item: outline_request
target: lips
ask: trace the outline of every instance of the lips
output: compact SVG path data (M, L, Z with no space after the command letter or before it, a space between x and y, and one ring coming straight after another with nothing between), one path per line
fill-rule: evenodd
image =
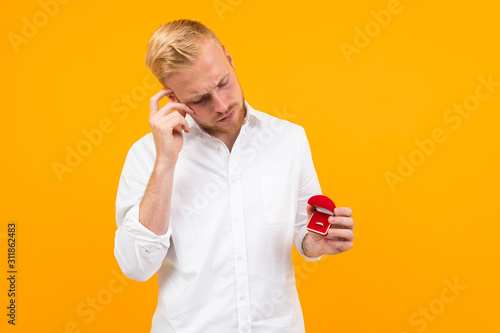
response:
M227 116L217 121L220 122L224 122L230 120L233 116L235 112L235 109L233 109Z

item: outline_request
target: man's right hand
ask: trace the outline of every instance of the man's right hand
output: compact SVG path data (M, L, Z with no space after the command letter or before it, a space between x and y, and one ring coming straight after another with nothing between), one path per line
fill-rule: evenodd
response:
M185 119L186 113L192 114L195 112L184 104L172 100L159 110L159 101L166 96L173 93L171 89L162 88L162 90L150 98L150 113L149 122L154 139L156 151L156 165L160 164L168 166L172 166L176 164L178 157L183 145L183 130L188 134L190 131L187 120Z

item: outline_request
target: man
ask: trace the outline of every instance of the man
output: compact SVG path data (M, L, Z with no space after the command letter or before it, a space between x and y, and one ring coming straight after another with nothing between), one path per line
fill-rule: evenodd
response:
M309 197L321 193L306 136L302 127L253 109L245 100L234 70L233 60L227 50L207 27L196 21L180 20L162 25L153 35L148 45L146 64L164 88L151 98L149 121L152 131L134 144L128 153L120 180L116 203L117 232L115 242L115 255L124 274L138 281L145 281L157 272L159 287L158 305L153 319L151 332L215 332L304 332L304 324L295 284L291 254L292 244L307 261L319 260L323 254L335 254L351 249L354 235L351 208L339 207L330 221L334 226L325 237L306 231L307 219L315 209L307 204ZM160 108L159 103L165 96L171 101Z

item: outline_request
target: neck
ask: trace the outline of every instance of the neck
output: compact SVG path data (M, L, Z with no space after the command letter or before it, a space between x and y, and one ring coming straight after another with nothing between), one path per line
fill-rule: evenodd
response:
M231 151L233 146L238 136L240 131L241 127L239 129L232 133L215 133L211 131L206 132L210 134L222 141L228 148L231 153Z
M238 136L242 126L243 121L237 130L231 133L226 133L218 132L206 129L205 130L206 132L222 141L228 148L231 153L232 149L232 148ZM243 117L246 118L247 116L247 111L246 107L243 102Z

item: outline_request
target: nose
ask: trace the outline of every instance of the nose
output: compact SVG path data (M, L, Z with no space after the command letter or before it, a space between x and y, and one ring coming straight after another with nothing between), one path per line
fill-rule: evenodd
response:
M215 112L222 113L226 112L229 105L230 104L226 101L225 101L220 92L214 92L213 95L213 109Z

